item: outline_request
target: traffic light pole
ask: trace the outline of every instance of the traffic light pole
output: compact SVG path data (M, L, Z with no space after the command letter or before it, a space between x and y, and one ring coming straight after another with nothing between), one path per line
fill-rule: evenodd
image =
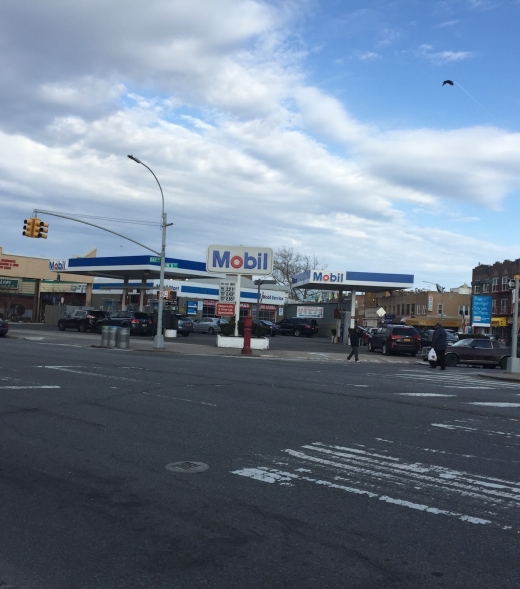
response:
M55 213L50 211L34 209L33 214L43 214L62 218L85 224L102 230L116 235L122 238L132 242L146 249L159 256L161 256L160 252L156 251L141 243L124 235L104 227L72 217L61 214Z
M520 360L517 356L518 336L518 309L519 305L518 301L519 295L520 275L515 275L515 283L514 290L515 298L512 329L511 353L511 357L508 359L506 371L508 373L520 373Z

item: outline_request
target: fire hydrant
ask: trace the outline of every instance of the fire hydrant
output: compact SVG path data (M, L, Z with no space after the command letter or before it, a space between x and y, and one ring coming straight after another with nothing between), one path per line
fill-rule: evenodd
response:
M251 342L252 319L251 315L244 316L244 345L241 352L242 355L252 355Z

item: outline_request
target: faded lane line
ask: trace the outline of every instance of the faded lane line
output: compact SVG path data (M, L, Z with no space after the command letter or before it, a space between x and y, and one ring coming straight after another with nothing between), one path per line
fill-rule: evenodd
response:
M93 376L103 378L120 380L131 381L136 382L136 379L116 376L109 375L105 375L98 373L94 373L76 370L73 370L67 367L59 366L42 366L44 368L66 372L71 373L83 375Z
M145 392L141 393L145 395L159 397L169 399L182 401L186 402L199 404L212 406L216 407L218 405L210 403L192 400L188 399L173 397L167 395L163 395Z
M37 386L33 386L27 385L29 386L0 386L0 389L58 389L61 387L59 386L49 386L45 385Z

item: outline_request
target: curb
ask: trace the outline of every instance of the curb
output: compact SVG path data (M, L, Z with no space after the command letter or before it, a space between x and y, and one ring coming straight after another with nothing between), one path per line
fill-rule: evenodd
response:
M519 383L520 385L520 374L519 377L510 376L506 374L498 375L493 375L481 373L477 373L479 377L495 380L499 380Z

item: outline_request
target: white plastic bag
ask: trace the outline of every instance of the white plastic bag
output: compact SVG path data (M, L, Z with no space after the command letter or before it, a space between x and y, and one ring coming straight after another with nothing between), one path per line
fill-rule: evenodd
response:
M428 354L428 361L435 361L437 360L437 356L435 351L434 348L431 348Z

